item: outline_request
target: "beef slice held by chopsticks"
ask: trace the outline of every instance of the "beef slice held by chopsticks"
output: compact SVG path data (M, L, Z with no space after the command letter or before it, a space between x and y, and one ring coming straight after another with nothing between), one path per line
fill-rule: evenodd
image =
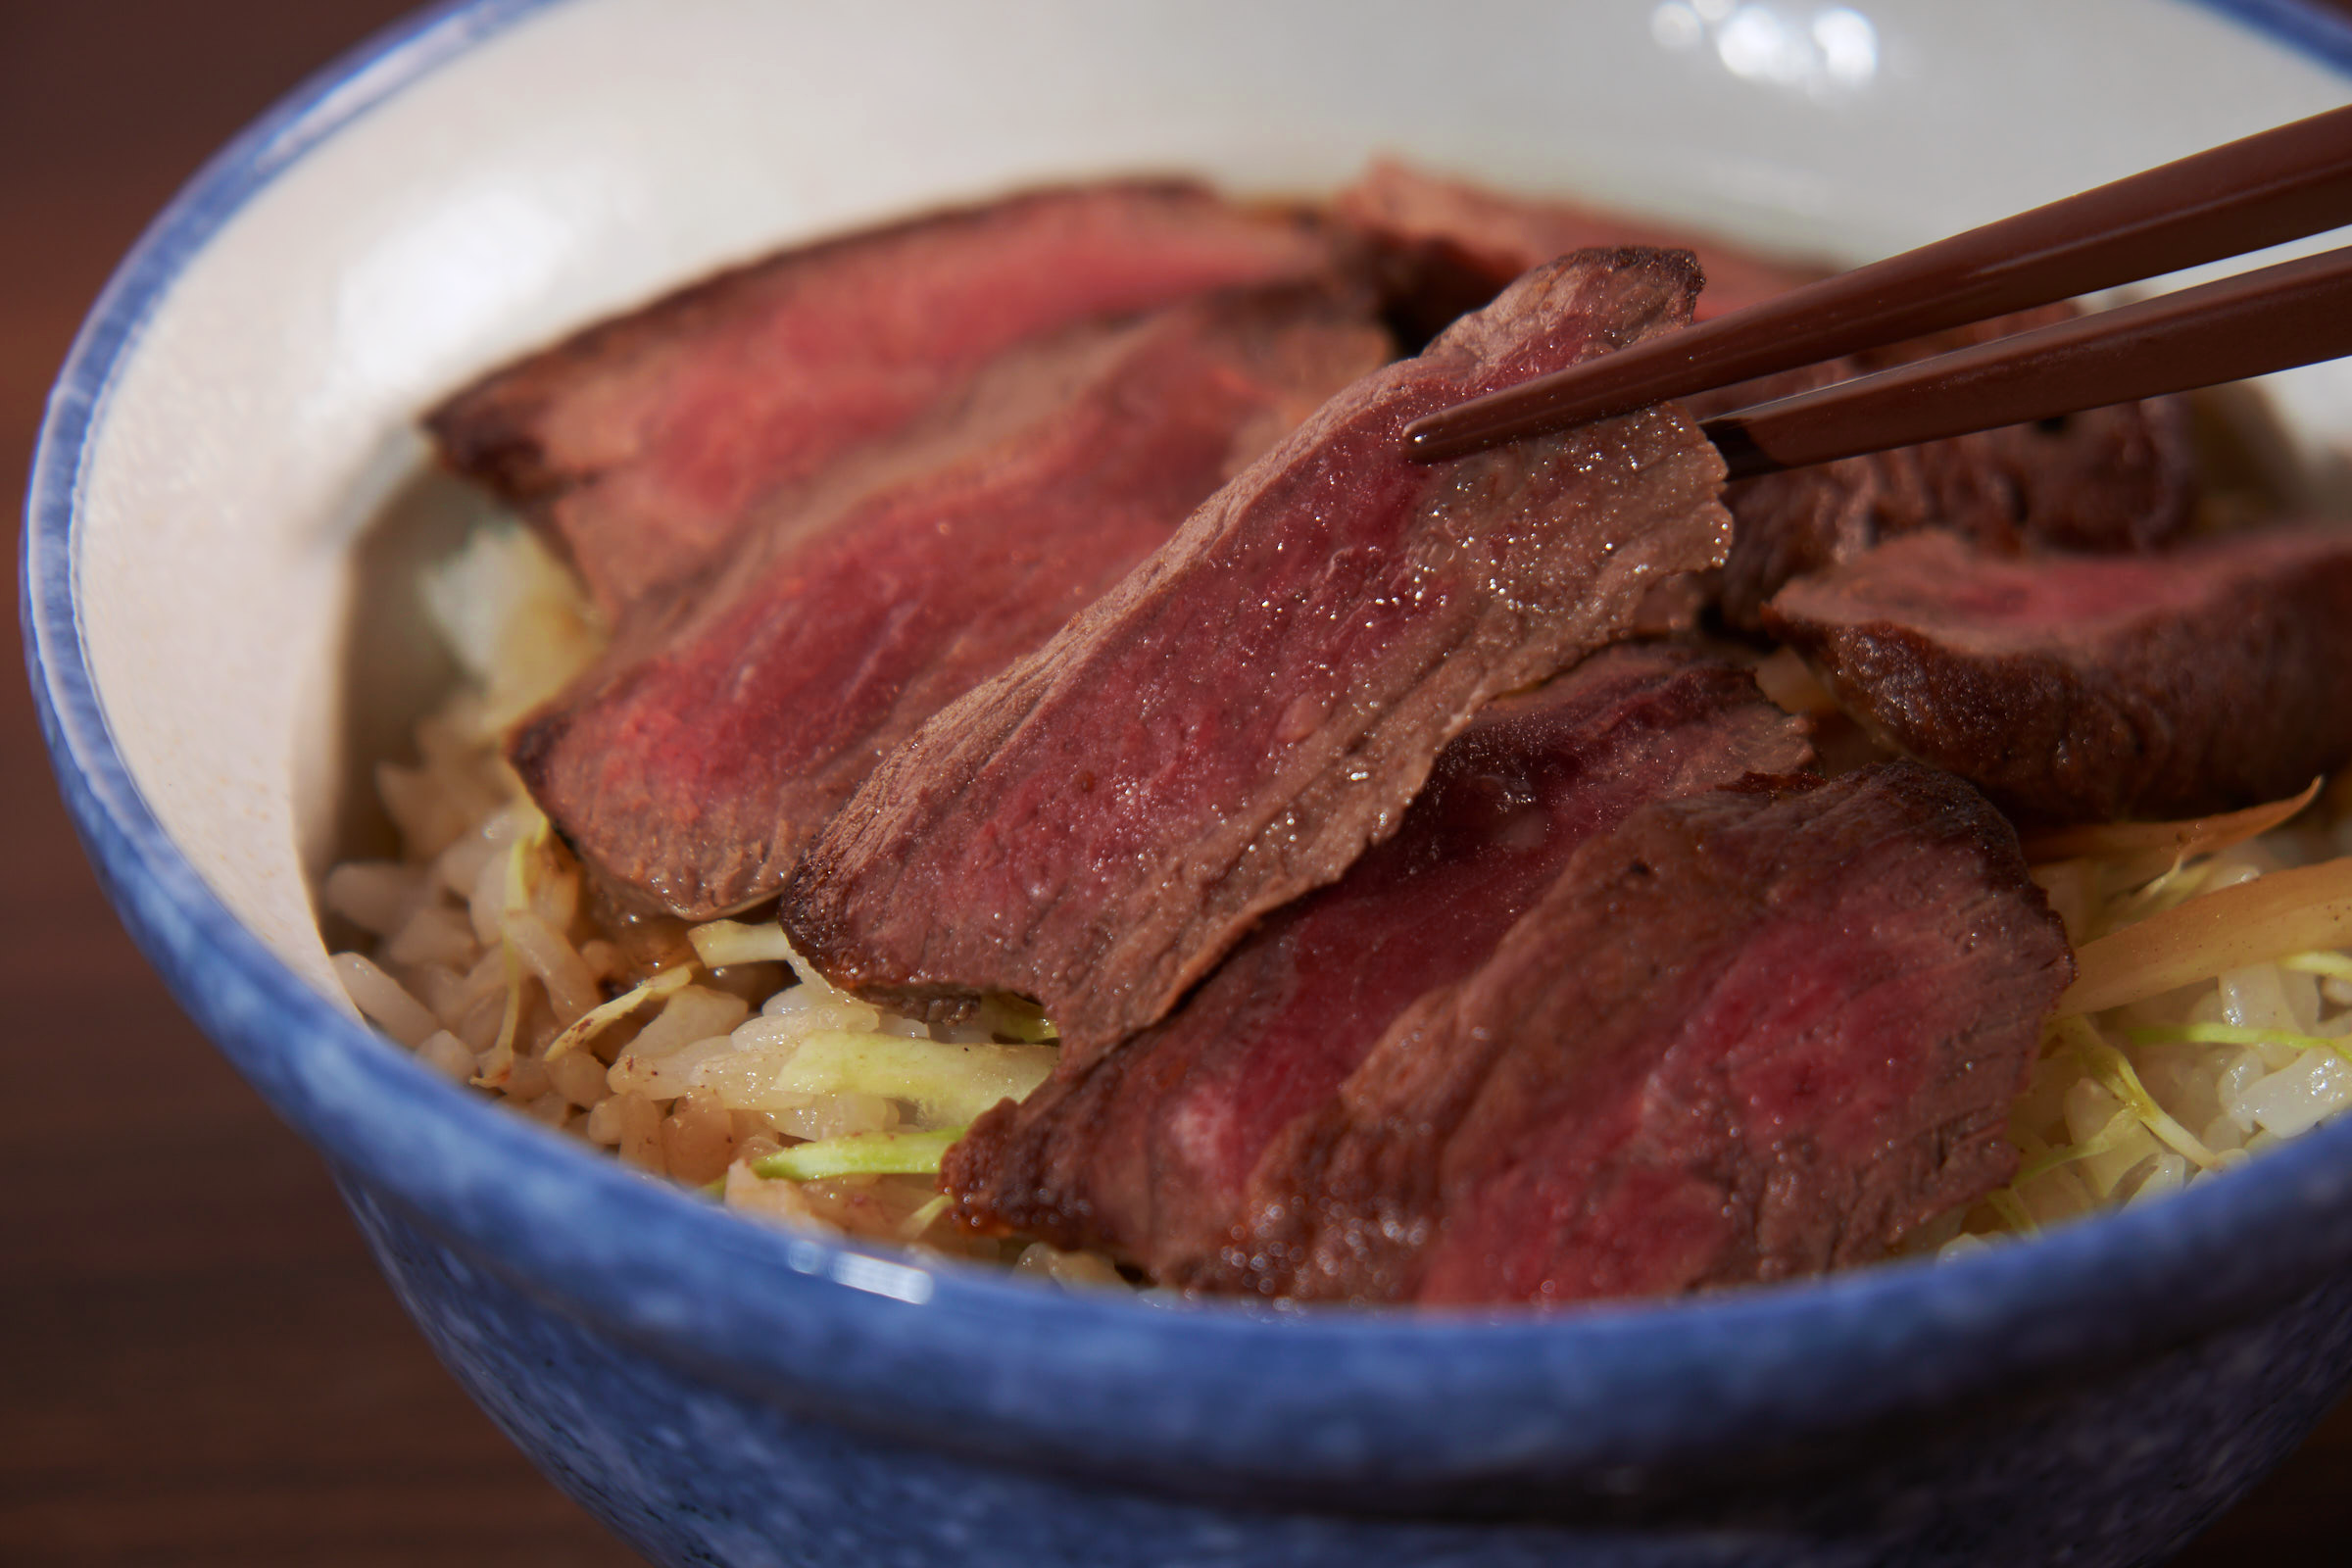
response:
M2182 534L2198 491L2186 409L2180 398L2158 398L1734 482L1724 496L1737 523L1732 551L1715 588L1725 615L1734 625L1755 631L1762 605L1790 577L1849 560L1881 541L1933 526L1960 532L1986 548L2143 553ZM1511 196L1382 159L1334 200L1334 217L1365 237L1399 319L1430 330L1489 298L1519 270L1575 246L1608 243L1690 244L1700 260L1706 285L1695 314L1701 319L1746 308L1826 274L1826 270L1757 256L1705 238L1664 239L1657 223L1581 206ZM1690 406L1703 417L2070 318L2080 313L2060 303L1693 397Z
M959 395L896 435L837 461L817 482L776 493L755 508L730 553L696 578L632 603L607 655L513 734L508 754L533 797L607 891L624 905L703 920L774 895L809 839L884 756L937 710L1039 644L1167 538L1197 505L1341 387L1389 359L1391 346L1358 290L1299 285L1218 294L1131 318L1088 323L1006 351Z
M1012 344L1098 317L1141 311L1215 289L1306 280L1332 271L1343 245L1305 212L1243 209L1189 181L1123 181L1039 190L800 247L710 278L500 369L448 400L425 418L445 462L517 508L575 568L597 607L612 617L643 594L685 578L725 549L763 495L815 475L843 454L898 429Z
M803 951L840 983L904 1006L957 1006L990 990L1036 998L1079 1055L1153 1022L1264 912L1339 876L1367 846L1390 835L1440 751L1491 698L1539 680L1624 633L1651 584L1721 561L1730 521L1716 501L1723 464L1685 414L1668 406L1466 459L1421 466L1400 456L1403 425L1433 410L1684 324L1698 281L1689 254L1629 250L1581 253L1538 270L1412 359L1359 380L1192 515L1174 539L1041 649L941 712L882 765L820 837L787 889L782 909Z

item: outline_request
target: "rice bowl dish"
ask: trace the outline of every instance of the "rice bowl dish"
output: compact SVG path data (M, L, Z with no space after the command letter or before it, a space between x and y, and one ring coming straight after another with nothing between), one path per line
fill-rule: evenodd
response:
M2242 1182L2193 1180L2174 1200L2053 1232L2033 1249L1994 1248L1941 1269L1903 1264L1825 1285L1676 1308L1597 1313L1552 1324L1368 1321L1317 1325L1301 1318L1272 1327L1225 1310L1141 1311L1125 1301L1022 1290L963 1269L932 1270L887 1255L747 1228L705 1205L566 1152L537 1130L466 1105L465 1098L377 1047L326 998L327 957L281 959L316 945L300 861L274 850L282 870L253 882L223 869L247 858L239 838L190 793L160 782L176 774L157 758L214 756L209 742L190 753L187 726L165 715L183 690L122 677L123 669L169 669L173 644L168 598L117 577L122 482L110 455L74 492L83 589L104 578L106 603L90 602L86 631L60 640L54 616L66 612L63 533L40 534L27 590L58 743L89 784L76 785L76 810L150 945L178 975L210 975L182 990L275 1100L331 1149L386 1261L430 1323L438 1346L504 1417L637 1543L673 1557L696 1550L757 1562L765 1541L819 1517L813 1499L756 1502L736 1487L738 1457L791 1448L790 1424L757 1413L768 1396L746 1389L794 1388L793 1404L860 1435L834 1452L868 1485L888 1474L867 1461L920 1433L972 1433L948 1440L953 1455L924 1461L924 1474L946 1485L1004 1478L1004 1461L1043 1459L1059 1475L1101 1476L1134 1458L1139 1466L1110 1488L1113 1515L1177 1543L1217 1510L1163 1502L1170 1491L1250 1497L1281 1512L1273 1544L1305 1548L1314 1517L1295 1510L1358 1505L1379 1494L1441 1513L1446 1485L1421 1466L1435 1452L1451 1475L1483 1477L1487 1497L1536 1495L1574 1472L1580 1507L1599 1507L1601 1472L1638 1491L1690 1454L1746 1442L1756 1427L1812 1438L1895 1412L1931 1407L1962 1386L1985 1388L2090 1353L2092 1344L2120 1345L2119 1324L2133 1347L2172 1344L2256 1308L2302 1301L2289 1336L2322 1363L2335 1342L2329 1300L2307 1295L2322 1286L2338 1243L2324 1207L2343 1182L2332 1170L2337 1132L2325 1125L2252 1165ZM361 426L382 430L471 368L716 258L747 249L748 236L736 231L708 238L702 256L642 256L593 288L561 301L557 294L462 353L444 346L392 377ZM703 1346L673 1408L691 1410L703 1436L699 1476L647 1454L623 1462L583 1435L597 1427L596 1406L551 1388L594 1365L639 1393L612 1396L655 1429L672 1348L622 1368L596 1341L618 1324L632 1345ZM238 248L266 240L270 210L265 202L228 229L139 342L138 357L166 354L201 318L176 314L231 280ZM1054 1518L1094 1514L1099 1485L1020 1480L1027 1525L991 1512L987 1528L1046 1550ZM925 190L879 191L855 214L842 207L763 231L812 231L1016 177L1023 170L940 170ZM553 13L501 36L517 46L543 24L570 50L644 49L644 34L603 32L587 7L555 24ZM2336 1374L2286 1358L2264 1361L2288 1381L2264 1396L2285 1420L2310 1415ZM123 438L155 407L137 367L163 361L126 359L105 404L108 441ZM251 710L280 713L318 696L314 684L267 671L286 662L255 655L225 689L279 692ZM1368 1356L1391 1368L1378 1397L1360 1396L1351 1372L1337 1374L1348 1392L1307 1395L1280 1370L1284 1364L1362 1368ZM177 768L182 780L251 777L287 763L289 723L263 744L229 746L249 761ZM42 506L64 506L56 453L80 451L90 405L66 403L66 423L53 425ZM1558 1551L1578 1527L1497 1528L1487 1539L1498 1551L1530 1560ZM1186 1375L1152 1380L1175 1391L1139 1423L1129 1377L1182 1366ZM320 439L342 456L311 476L347 500L360 443ZM1244 1411L1211 1457L1178 1435L1202 1430L1207 1410ZM380 105L365 135L324 143L340 156L397 134L403 122ZM1118 159L1117 166L1175 158L1214 170L1219 160L1175 143ZM2226 1234L2274 1264L2217 1267L2208 1252ZM888 1391L909 1377L931 1391L919 1418L897 1413ZM2197 1503L2145 1525L2143 1540L2171 1540L2201 1516ZM1412 1550L1460 1549L1468 1536L1451 1525L1409 1536ZM325 646L330 614L295 610L297 638ZM128 334L102 330L81 363L114 363ZM286 575L233 553L218 569L279 583ZM1340 171L1278 170L1268 177L1293 188L1329 182ZM2276 1448L2250 1438L2228 1450L2249 1471ZM283 843L311 839L313 876L328 868L315 829L283 830ZM1356 1550L1373 1549L1380 1526L1333 1526ZM2178 127L2182 144L2217 140L2226 128L2202 122ZM84 697L58 704L58 670L87 682ZM324 1047L288 1054L265 1043L292 1034ZM2205 1408L2193 1421L2206 1434L2240 1429ZM245 798L291 802L290 785L262 785ZM445 60L461 36L447 30L423 34ZM2225 1135L2174 1116L2210 1151ZM2174 1390L2220 1388L2171 1367ZM649 1247L659 1251L613 1272L605 1263ZM899 1348L869 1357L870 1333L895 1338ZM569 1303L556 1318L529 1304L553 1295ZM235 166L245 201L260 183L247 164ZM2340 1013L2323 990L2315 1029ZM95 723L87 690L105 692L104 725ZM286 372L314 389L331 382L292 366ZM181 480L200 489L214 482L200 465ZM1039 1380L1010 1393L1005 1367ZM369 1130L396 1108L402 1131ZM470 1238L451 1251L445 1234L454 1224ZM991 1347L986 1372L968 1351L983 1342ZM536 1281L526 1297L505 1283L520 1275ZM1902 28L1884 21L1889 60ZM70 656L86 635L88 670ZM345 1093L365 1086L371 1112ZM1676 1395L1636 1394L1636 1387L1683 1389ZM2136 164L2180 148L2150 146ZM460 933L441 922L454 959ZM294 821L291 804L277 804L280 825ZM138 644L122 640L132 624L145 627ZM974 1448L999 1456L975 1469ZM299 464L280 472L288 484L304 472ZM1424 146L1406 125L1396 139ZM1398 1409L1415 1413L1399 1425L1387 1424ZM1647 1424L1631 1421L1637 1408L1653 1412ZM2070 1304L2054 1315L2046 1303L2061 1297ZM2144 1488L2158 1472L2132 1472ZM2294 98L2283 86L2272 112ZM1671 1342L1650 1333L1671 1323ZM361 514L373 507L363 484ZM636 1499L665 1494L668 1506Z

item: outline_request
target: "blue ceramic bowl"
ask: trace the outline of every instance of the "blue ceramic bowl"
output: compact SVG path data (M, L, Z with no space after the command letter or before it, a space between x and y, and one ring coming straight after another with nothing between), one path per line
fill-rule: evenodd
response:
M2295 5L2000 7L1734 5L1104 8L1054 0L986 13L946 3L865 14L603 0L484 0L428 14L308 85L220 155L156 223L104 295L64 371L35 465L23 582L26 652L61 784L111 897L190 1011L273 1105L326 1154L389 1277L453 1372L564 1488L662 1563L1472 1563L2145 1562L2185 1539L2289 1449L2352 1377L2352 1123L2319 1130L2225 1181L1948 1264L1887 1266L1801 1286L1553 1315L1276 1311L1084 1295L747 1224L452 1089L363 1027L329 982L310 905L331 792L353 538L421 461L408 423L428 397L523 344L763 242L1046 175L1156 164L1269 187L1329 186L1382 145L1525 185L1574 186L1758 236L1857 256L1923 239L2343 99L2352 29ZM2327 442L2352 430L2343 382L2320 371L2279 388L2293 428Z

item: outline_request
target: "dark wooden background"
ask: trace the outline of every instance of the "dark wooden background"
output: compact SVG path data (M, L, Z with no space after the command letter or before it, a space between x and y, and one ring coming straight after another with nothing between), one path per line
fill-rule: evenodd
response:
M376 1274L315 1155L273 1118L186 1022L124 938L85 867L56 797L21 672L0 676L0 1102L9 1106L0 1138L0 1564L377 1565L619 1565L638 1561L534 1472L443 1374ZM0 0L0 492L20 497L45 393L84 309L146 220L213 149L297 80L406 9L393 0ZM2352 1559L2352 1406L2344 1407L2282 1471L2190 1549L2183 1564L2316 1563Z

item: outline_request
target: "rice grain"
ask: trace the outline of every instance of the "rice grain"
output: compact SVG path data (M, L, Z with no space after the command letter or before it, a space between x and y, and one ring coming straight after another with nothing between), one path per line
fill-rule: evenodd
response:
M415 1049L441 1029L434 1014L372 961L355 952L333 955L332 962L339 979L361 1012L404 1046Z

